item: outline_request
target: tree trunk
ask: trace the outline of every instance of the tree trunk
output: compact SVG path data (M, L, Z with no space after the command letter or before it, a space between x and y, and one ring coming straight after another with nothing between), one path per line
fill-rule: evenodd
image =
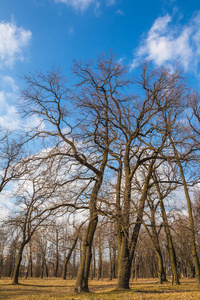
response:
M134 255L139 233L141 227L145 203L147 195L149 182L151 176L152 170L153 165L155 161L155 159L150 162L148 169L148 173L146 177L141 197L139 202L139 206L135 225L132 234L130 246L129 245L129 215L130 211L131 189L131 177L127 175L126 180L125 190L124 197L124 203L123 224L123 231L122 242L119 254L118 278L118 289L129 289L129 283L131 270L131 266Z
M163 202L162 196L158 184L156 184L157 189L159 197L160 206L165 230L167 241L167 246L169 254L171 266L172 272L172 284L180 284L179 279L177 263L176 256L173 244L172 237L170 231L166 214L165 209Z
M102 260L102 266L101 279L102 281L104 278L104 266L103 259ZM102 252L102 257L103 257L103 253Z
M129 243L127 236L123 235L122 238L121 248L120 251L119 256L120 254L120 260L118 268L118 288L121 289L129 289L130 268L129 254L128 245L128 241Z
M58 250L59 245L58 244L59 242L58 229L56 229L56 261L55 265L54 276L57 277L58 275L59 260L59 248Z
M41 271L41 280L44 276L44 272L45 262L45 254L42 248L42 258Z
M112 270L112 278L116 278L116 247L114 242L113 245L113 255Z
M74 249L77 243L78 239L78 234L75 239L73 244L72 245L72 246L69 251L67 257L65 259L63 266L62 277L65 281L66 278L67 268L68 263L70 259Z
M123 215L119 207L117 210L118 216L118 222L119 222L117 230L118 230L118 286L117 284L118 289L129 289L130 266L129 255L129 229L130 211L131 189L131 184L132 178L130 175L130 157L129 159L130 151L130 146L131 140L129 140L126 146L125 154L124 159L125 183L125 187L123 203ZM121 168L119 168L118 179L117 183L118 187L117 191L119 192L119 188L121 184ZM120 203L120 193L119 194L119 199L117 199L119 203L118 203L117 208Z
M73 260L72 273L72 277L75 278L76 274L76 250L74 250L73 253Z
M164 267L162 255L161 251L156 251L156 253L158 260L158 276L159 284L164 284L162 283L167 281L166 276L165 270Z
M32 244L31 239L29 244L30 258L29 256L30 264L30 276L32 279L33 275L33 268L32 253Z
M95 245L93 245L93 276L95 279L96 275L96 262L95 249Z
M25 274L25 279L29 278L28 277L28 275L30 267L30 261L29 261L26 273Z
M45 262L46 271L46 275L48 279L48 275L49 275L47 262Z
M112 250L112 246L110 241L109 244L109 251L110 265L110 278L108 279L112 280L113 276L113 265Z
M101 242L101 234L99 230L98 239L99 239L98 242L98 279L97 277L98 281L101 277L102 279L102 257Z
M15 264L13 276L13 282L14 284L18 284L19 271L22 258L22 255L25 244L23 243L22 242L19 248Z
M89 292L88 281L90 266L90 264L92 256L91 250L93 238L96 228L98 222L98 218L97 215L93 214L91 215L90 216L90 220L88 226L83 243L81 260L75 287L75 293L88 292Z

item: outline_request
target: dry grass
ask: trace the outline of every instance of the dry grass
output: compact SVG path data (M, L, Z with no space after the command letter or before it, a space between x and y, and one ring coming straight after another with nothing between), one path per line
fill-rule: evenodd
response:
M81 299L90 300L142 300L149 299L153 300L172 299L181 300L200 299L200 287L196 285L194 280L182 279L180 286L172 286L170 282L161 285L157 284L156 279L140 279L136 282L131 282L129 291L116 290L117 280L110 281L106 280L101 281L94 280L90 281L90 289L91 293L87 294L75 295L73 293L75 282L74 280L69 280L63 281L62 279L52 278L38 279L40 278L26 279L21 279L19 285L13 285L10 279L6 278L0 279L0 299L4 300L8 299L21 300L36 300L40 299L47 300L51 299L52 300L56 299L77 300Z

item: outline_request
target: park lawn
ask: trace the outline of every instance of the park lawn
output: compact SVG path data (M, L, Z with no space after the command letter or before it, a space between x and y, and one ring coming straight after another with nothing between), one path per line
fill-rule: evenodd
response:
M127 291L117 290L116 289L117 280L110 281L105 279L103 281L92 280L89 282L91 294L79 294L77 295L73 294L75 280L71 279L65 281L60 278L46 278L42 279L38 278L19 279L19 285L12 285L10 278L2 278L0 281L0 299L4 300L8 299L23 300L36 300L40 299L45 300L63 299L70 300L126 300L136 299L141 300L150 299L154 300L171 299L181 300L200 299L200 287L195 284L195 280L183 279L182 278L180 286L172 286L170 282L161 285L157 284L157 279L139 279L130 283L131 289Z

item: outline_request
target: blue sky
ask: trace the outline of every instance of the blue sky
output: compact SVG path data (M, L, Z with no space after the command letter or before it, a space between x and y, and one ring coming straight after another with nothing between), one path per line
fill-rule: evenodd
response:
M74 59L80 59L87 60L99 53L112 49L125 63L130 65L131 73L141 60L149 60L156 65L167 65L179 61L192 86L199 88L200 36L200 5L198 1L188 0L162 0L143 0L137 1L129 0L0 0L0 124L14 128L20 125L15 104L18 88L23 87L23 81L19 78L24 74L36 70L48 70L54 65L61 65L67 75Z

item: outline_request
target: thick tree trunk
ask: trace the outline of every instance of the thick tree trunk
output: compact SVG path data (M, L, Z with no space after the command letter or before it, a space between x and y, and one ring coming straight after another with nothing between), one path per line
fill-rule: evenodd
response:
M129 289L130 266L129 254L129 218L130 210L131 188L131 179L129 175L130 171L129 168L130 167L125 165L126 180L125 186L124 199L124 208L122 218L122 222L120 227L122 231L120 238L121 239L119 245L120 247L118 251L119 260L118 267L118 286L116 286L120 289ZM128 170L126 170L127 167Z
M120 260L118 268L118 286L116 286L120 289L129 289L130 268L131 262L130 264L129 257L129 251L128 244L129 242L127 237L123 235L122 240L121 247L119 255L120 255Z
M13 276L13 282L14 284L18 284L19 271L22 258L22 255L25 244L23 243L22 242L19 248L15 264Z
M166 275L163 262L162 255L161 251L156 251L156 253L158 260L158 276L159 284L163 284L163 282L167 281L166 276Z
M120 196L120 192L122 173L122 164L119 164L118 178L116 187L117 195L117 203L118 225L118 229L117 227L118 233L118 286L117 284L118 289L129 289L130 266L129 255L129 225L130 211L131 189L131 184L132 178L130 174L130 157L129 159L130 151L130 147L131 139L127 142L124 158L125 183L125 187L123 203L124 208L123 209L123 214L121 213Z
M91 250L93 238L96 228L98 222L98 218L97 215L93 214L94 215L90 215L90 220L88 226L83 243L82 253L80 265L76 282L75 291L75 293L89 292L88 281L90 267L91 257L92 259L92 254Z
M129 283L131 270L131 266L134 255L141 226L142 222L143 215L145 202L146 200L149 182L151 176L152 170L153 165L155 161L155 159L150 162L147 176L146 176L144 185L141 197L139 203L138 211L135 225L133 231L130 246L129 243L129 215L130 211L131 189L131 177L127 174L126 179L125 191L124 196L124 202L123 223L123 233L121 246L119 254L118 278L118 289L129 289ZM126 165L125 169L128 168ZM127 173L129 174L130 169Z

